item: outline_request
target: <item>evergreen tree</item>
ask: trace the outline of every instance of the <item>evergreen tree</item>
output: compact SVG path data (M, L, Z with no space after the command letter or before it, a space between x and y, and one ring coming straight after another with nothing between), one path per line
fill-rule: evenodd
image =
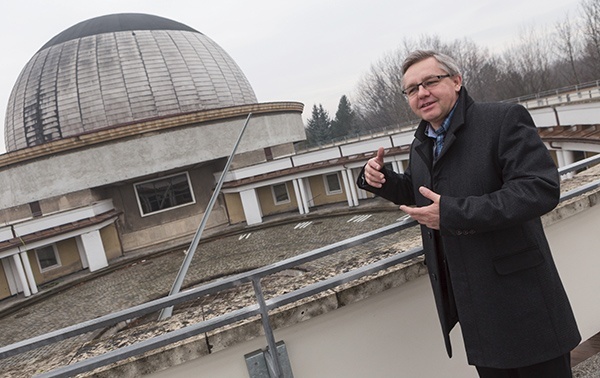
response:
M331 138L331 121L328 112L323 108L322 104L317 105L313 105L311 118L308 120L307 129L307 140L309 145L318 145L330 142Z
M355 114L347 97L343 95L340 100L336 114L335 119L331 123L331 135L332 139L335 139L349 135L353 135L358 134L357 121L356 123Z

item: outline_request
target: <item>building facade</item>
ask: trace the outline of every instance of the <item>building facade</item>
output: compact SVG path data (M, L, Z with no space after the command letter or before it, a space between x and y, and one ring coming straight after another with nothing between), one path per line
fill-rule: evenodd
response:
M138 14L121 14L100 17L77 24L54 37L36 53L23 69L10 96L5 124L7 153L0 157L0 180L5 184L0 199L0 299L20 293L28 296L37 292L40 285L83 269L95 272L123 254L144 249L155 250L167 248L191 238L204 214L216 183L215 174L222 170L249 113L251 117L234 163L235 167L266 161L266 151L272 157L293 152L293 143L305 139L301 104L292 102L259 103L242 71L225 51L203 34L177 22L154 16ZM207 228L229 224L225 203L221 199L212 211Z
M376 135L365 136L307 151L296 151L294 144L306 138L302 117L303 104L292 102L259 103L245 75L225 51L205 35L185 25L161 17L139 14L116 14L84 21L55 36L34 55L24 68L11 93L5 123L7 153L0 156L0 180L5 188L0 194L0 300L21 293L26 296L37 293L40 286L80 270L99 271L127 253L160 251L188 243L207 211L207 205L249 113L249 123L206 226L212 228L235 224L255 225L272 215L290 213L308 214L316 207L342 202L353 208L372 195L353 185L362 167L380 146L386 149L385 164L400 174L406 169L415 125ZM586 102L587 113L578 109L583 105L542 104L531 112L559 167L600 151L597 125L576 129L586 137L573 146L573 138L560 139L576 132L561 125L560 119L571 119L577 106L579 117L598 113L598 101L593 105ZM565 99L600 97L600 88L593 88L588 95L579 93Z

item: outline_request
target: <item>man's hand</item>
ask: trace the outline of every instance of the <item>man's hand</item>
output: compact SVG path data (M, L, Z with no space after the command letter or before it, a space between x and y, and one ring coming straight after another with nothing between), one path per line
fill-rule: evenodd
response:
M405 212L419 223L431 229L439 230L440 226L440 212L439 207L440 195L423 186L421 186L418 191L425 197L433 201L431 205L420 207L409 207L405 205L400 205L400 210Z
M376 157L369 159L365 167L364 172L365 179L368 184L373 187L377 188L381 188L385 181L384 175L381 171L384 165L383 159L384 155L384 148L380 147L377 152Z

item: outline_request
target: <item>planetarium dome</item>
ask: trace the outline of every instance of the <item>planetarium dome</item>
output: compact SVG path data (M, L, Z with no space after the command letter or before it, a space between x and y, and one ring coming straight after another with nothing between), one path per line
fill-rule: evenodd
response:
M28 62L17 79L8 102L5 124L5 143L8 152L103 129L122 126L138 121L198 111L257 103L254 91L243 73L234 61L219 45L203 34L183 24L157 16L142 14L114 14L86 20L67 29L50 40Z

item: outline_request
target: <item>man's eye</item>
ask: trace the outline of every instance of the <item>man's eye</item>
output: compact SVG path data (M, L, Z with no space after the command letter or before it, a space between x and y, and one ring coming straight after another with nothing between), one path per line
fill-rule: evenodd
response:
M418 91L417 87L411 87L406 90L407 94L411 95L417 92Z
M426 87L429 86L434 86L440 81L436 79L431 79L433 80L429 80L424 83Z

